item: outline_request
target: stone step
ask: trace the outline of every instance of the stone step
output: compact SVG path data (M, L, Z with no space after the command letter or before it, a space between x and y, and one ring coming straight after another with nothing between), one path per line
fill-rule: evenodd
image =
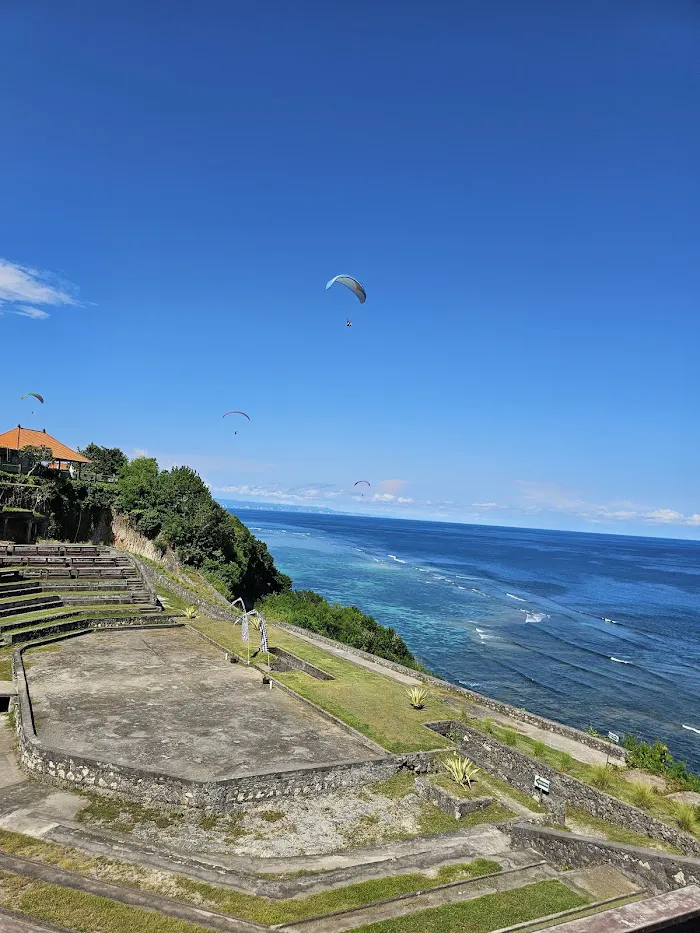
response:
M32 593L40 593L43 589L38 582L33 582L20 580L13 583L0 583L0 600L6 597L26 595Z
M0 604L0 619L15 615L22 614L32 611L37 611L44 608L49 608L60 607L62 603L61 599L57 596L38 596L25 599L19 599L8 604Z
M154 612L151 607L123 607L125 612L102 616L99 621L93 618L76 617L56 622L50 620L24 629L19 629L8 632L5 636L8 644L15 645L42 638L46 635L59 635L63 633L96 628L103 628L111 623L118 627L120 619L132 619L138 617L148 619L150 625L153 617L158 616L158 621L166 624L171 620L161 613Z
M0 637L14 629L26 628L35 624L74 618L81 614L74 609L48 616L43 620L36 620L33 622L27 622L27 620L22 618L11 618L0 621Z

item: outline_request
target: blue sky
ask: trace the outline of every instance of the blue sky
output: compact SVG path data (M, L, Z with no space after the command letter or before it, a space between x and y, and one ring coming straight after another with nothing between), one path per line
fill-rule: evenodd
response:
M218 496L449 520L700 537L699 345L700 341L700 113L698 6L692 1L562 3L558 0L424 3L140 3L28 2L0 10L0 107L4 140L0 150L0 410L3 430L21 421L77 446L93 441L196 466ZM325 292L325 281L340 272L356 275L369 291L364 307L342 286ZM230 407L249 411L253 421L236 427L221 415ZM359 477L372 481L372 491L357 502L350 488ZM41 391L47 402L37 414L19 395Z

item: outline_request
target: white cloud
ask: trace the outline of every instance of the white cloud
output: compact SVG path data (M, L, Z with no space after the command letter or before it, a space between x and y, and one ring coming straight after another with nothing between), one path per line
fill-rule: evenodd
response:
M342 492L331 488L309 487L282 488L275 486L267 486L251 484L240 484L211 487L216 493L230 495L238 495L258 499L268 499L290 504L298 502L311 501L325 501L333 499L342 494Z
M503 508L507 508L507 506L502 506L495 502L486 502L482 503L474 502L471 503L471 507L484 510L487 510Z
M397 496L390 493L375 493L371 498L371 502L384 503L392 503L405 504L414 502L414 498Z
M35 305L55 306L78 305L78 288L69 283L60 281L52 274L15 263L5 259L0 260L0 313L6 312L37 320L49 318L50 314Z
M50 314L40 309L29 306L19 306L18 309L11 312L17 315L39 320L50 318Z
M685 518L682 513L671 509L656 509L646 514L644 517L647 521L666 523L676 523L683 522Z
M700 513L688 515L670 508L656 508L627 501L620 501L605 503L592 502L587 499L584 492L555 484L524 481L517 481L522 491L521 502L510 507L519 511L555 511L582 518L597 524L608 522L629 522L677 525L700 525Z

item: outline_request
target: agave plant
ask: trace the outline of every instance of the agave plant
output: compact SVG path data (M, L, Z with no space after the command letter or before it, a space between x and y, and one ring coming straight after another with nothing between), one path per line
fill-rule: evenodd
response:
M192 620L197 617L197 610L194 605L190 605L183 610L185 618Z
M411 706L415 709L421 709L425 706L425 701L428 695L427 689L419 687L408 688L407 693Z
M475 779L479 769L467 758L455 754L442 762L443 767L452 780L461 787L467 785L471 789L471 781Z

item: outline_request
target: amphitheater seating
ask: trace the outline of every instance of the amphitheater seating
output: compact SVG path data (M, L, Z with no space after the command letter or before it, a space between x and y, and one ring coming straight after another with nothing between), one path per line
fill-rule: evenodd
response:
M11 644L39 637L44 632L53 634L89 626L92 619L108 617L160 616L165 621L160 605L150 591L139 570L128 554L105 546L50 544L41 543L36 545L0 545L0 643Z

